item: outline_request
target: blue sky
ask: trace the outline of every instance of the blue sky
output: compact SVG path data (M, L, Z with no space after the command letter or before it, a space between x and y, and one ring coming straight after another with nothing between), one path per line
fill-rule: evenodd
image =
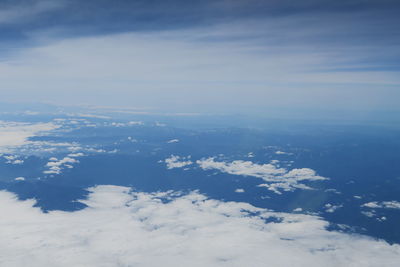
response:
M356 111L398 111L400 95L400 22L398 1L260 1L256 0L184 1L180 0L162 1L0 1L0 97L3 101L48 102L59 104L83 104L146 107L168 110L191 111L258 112L270 110L316 110L328 113L340 110Z

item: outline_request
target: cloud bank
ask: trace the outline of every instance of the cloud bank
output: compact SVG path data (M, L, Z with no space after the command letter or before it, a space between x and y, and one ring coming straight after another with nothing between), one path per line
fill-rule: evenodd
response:
M39 134L43 132L50 131L59 127L52 123L28 123L12 122L0 121L0 152L9 152L13 148L24 145L29 144L29 138Z
M88 199L83 201L88 207L82 210L73 212L53 211L46 213L35 207L33 200L19 201L15 195L4 191L0 192L0 212L8 215L1 218L0 247L1 251L0 266L105 266L306 266L397 266L400 258L400 246L364 237L335 232L330 232L325 229L328 223L314 216L298 214L278 213L257 208L245 203L225 202L209 199L195 191L182 196L175 192L151 193L131 192L130 188L113 186L98 186L92 189Z

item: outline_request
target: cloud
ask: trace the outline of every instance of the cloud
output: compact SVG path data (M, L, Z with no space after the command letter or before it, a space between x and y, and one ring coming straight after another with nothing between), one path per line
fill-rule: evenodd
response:
M111 117L102 115L92 114L82 113L79 113L75 114L66 114L72 116L76 116L80 117L89 118L102 119L107 120L111 119Z
M33 266L210 266L328 266L397 266L400 253L400 246L356 235L352 235L326 230L328 223L314 216L300 214L278 213L258 208L245 203L226 202L210 199L196 192L183 195L173 192L144 193L140 192L131 192L130 188L113 186L98 186L91 189L87 200L81 201L89 207L82 210L73 212L55 211L44 213L34 205L34 200L19 201L15 195L4 191L0 192L0 213L8 215L1 218L0 247L2 251L0 266Z
M179 139L172 139L168 141L166 142L168 143L175 143L179 142Z
M75 157L81 157L85 155L82 153L70 153L69 155L60 160L54 157L51 157L46 165L47 168L48 166L48 170L43 171L44 174L60 174L63 169L66 168L73 168L73 164L79 163L79 160L75 159Z
M22 164L25 162L18 157L19 154L28 155L35 155L46 156L50 153L71 152L69 157L76 157L84 155L82 152L93 153L114 153L118 151L116 149L108 151L98 147L98 145L89 145L83 146L76 142L57 142L53 141L50 134L65 132L84 127L91 127L91 122L84 119L75 119L71 120L58 118L46 123L34 123L7 121L0 121L0 153L8 154L13 153L18 155L1 155L7 160L6 163L15 164ZM31 140L32 137L44 135L50 136L47 141L43 141ZM144 123L137 121L131 121L123 124L123 126L141 125ZM45 173L57 173L55 165L53 171ZM113 124L103 124L109 126Z
M0 152L10 152L14 148L32 143L29 138L45 132L53 130L60 127L52 123L28 123L12 122L0 121Z
M321 108L343 106L348 108L391 107L398 108L393 96L398 96L396 89L400 82L398 71L383 68L376 71L365 63L373 55L379 58L379 52L387 51L385 57L393 60L397 51L393 46L381 49L342 44L335 48L336 42L328 42L318 34L327 32L313 26L318 25L317 17L310 21L303 17L301 21L309 31L302 34L297 18L275 18L241 21L213 26L207 26L170 31L134 32L67 38L54 37L48 32L34 35L37 46L19 50L0 63L0 77L4 88L10 88L2 97L7 100L38 101L43 99L57 103L81 103L138 106L148 106L196 112L230 110L246 107L282 107L291 109L295 107L311 107ZM314 43L314 39L324 39L324 43L320 45ZM33 88L32 84L42 83L41 88ZM356 69L365 68L357 71L345 71L351 67ZM286 29L297 34L286 34ZM293 41L287 40L288 36L295 37ZM380 66L389 64L386 59ZM343 29L336 29L339 35Z
M6 155L2 157L5 159L6 159L6 164L12 164L16 165L19 164L23 164L24 162L24 160L18 158L18 156L14 155Z
M343 207L343 205L335 205L328 203L324 205L325 209L325 212L329 213L333 213L334 212L338 209Z
M310 187L300 182L307 181L314 181L327 180L327 178L316 175L314 170L307 168L296 169L288 170L284 168L279 168L272 164L257 164L250 161L236 160L231 162L217 161L213 158L203 159L195 161L203 170L213 170L215 169L225 173L236 175L249 176L260 178L267 182L258 186L265 187L278 194L282 194L280 190L288 191L292 191L296 189L311 189Z
M159 127L163 127L168 126L164 123L161 123L157 121L155 122L155 126Z
M181 168L192 164L193 163L190 159L190 156L186 157L183 157L172 155L170 157L164 160L164 161L166 164L168 169L179 168Z
M379 202L375 201L373 202L369 202L362 205L362 207L371 208L377 208L394 209L400 209L400 202L396 201L385 201Z
M145 124L141 121L130 121L126 123L120 122L113 122L109 124L105 124L108 125L118 127L125 127L137 125L143 125Z
M280 155L293 155L293 153L283 152L285 151L279 151L279 150L275 152L275 154Z

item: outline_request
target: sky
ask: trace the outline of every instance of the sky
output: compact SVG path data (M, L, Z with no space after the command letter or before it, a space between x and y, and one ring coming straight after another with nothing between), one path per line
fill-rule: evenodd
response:
M400 2L387 0L355 0L343 1L317 0L293 1L225 0L207 1L164 0L116 1L40 0L0 1L0 100L12 102L41 102L65 105L103 105L147 108L188 112L246 112L261 113L266 111L283 110L295 113L301 110L317 111L328 114L341 111L356 112L399 112L400 86Z

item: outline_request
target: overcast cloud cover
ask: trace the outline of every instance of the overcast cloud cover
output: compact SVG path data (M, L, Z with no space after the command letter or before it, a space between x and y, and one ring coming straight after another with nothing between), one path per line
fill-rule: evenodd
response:
M253 110L281 108L286 109L321 109L327 112L338 108L348 110L398 110L399 84L400 41L398 12L400 6L397 1L338 1L241 1L180 1L62 1L0 1L0 31L1 35L0 72L2 100L19 101L47 101L66 104L83 103L134 106L146 106L167 109L189 110Z

